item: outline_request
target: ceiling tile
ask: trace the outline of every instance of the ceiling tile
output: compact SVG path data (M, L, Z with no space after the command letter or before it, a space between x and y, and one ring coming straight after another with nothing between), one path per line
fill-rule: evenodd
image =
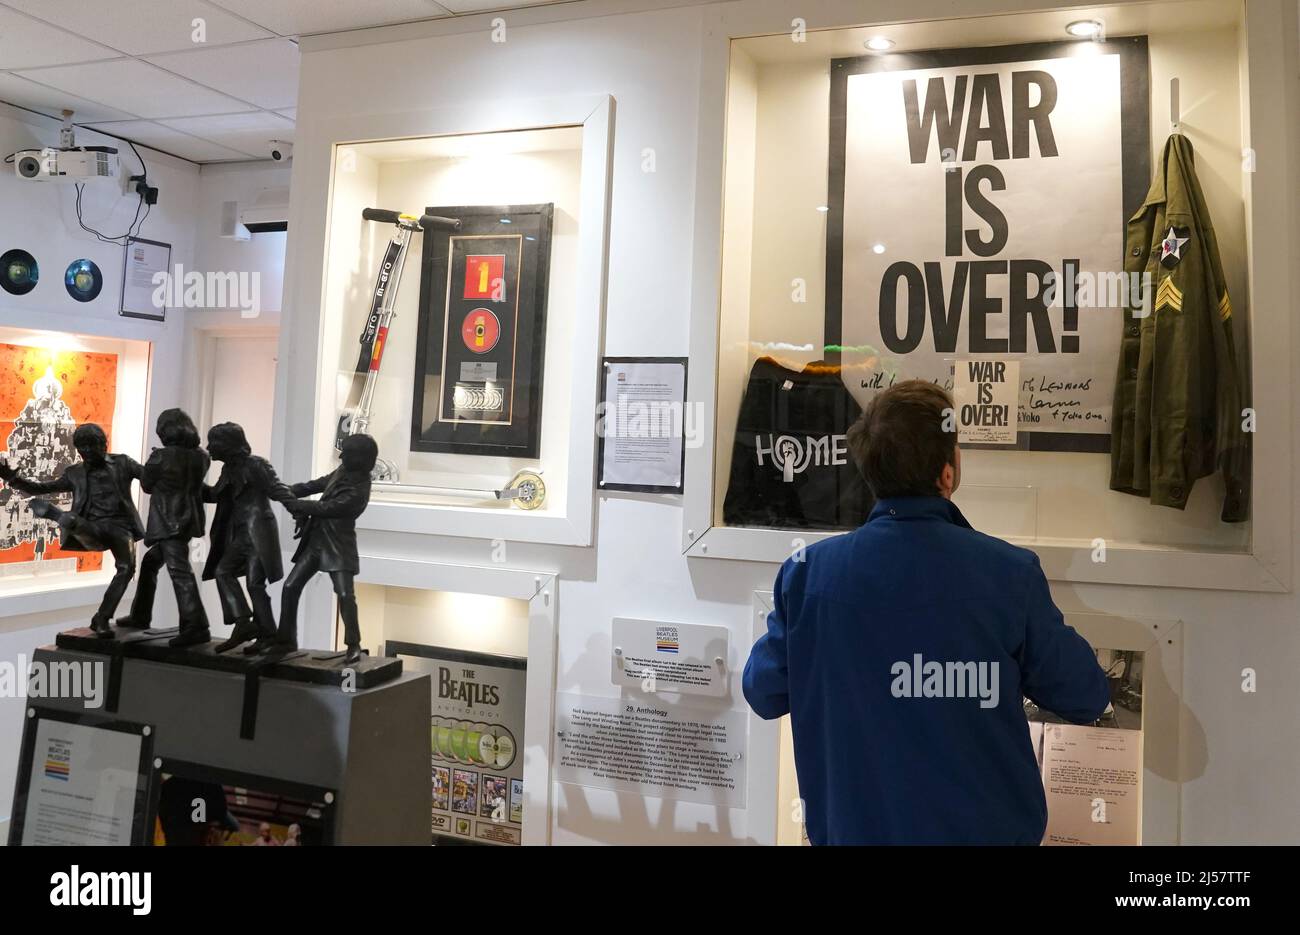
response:
M0 6L0 67L9 70L28 67L80 62L117 57L119 53L114 50L71 34L18 12Z
M292 121L275 114L257 112L253 113L174 119L160 121L167 127L212 141L255 158L269 158L268 144L270 140L292 141L295 127Z
M132 55L137 55L196 48L194 19L203 20L204 39L207 46L269 37L267 31L202 0L44 0L2 0L5 4Z
M312 34L361 28L449 15L444 6L429 0L312 0L211 0L219 5L283 36Z
M74 110L74 120L78 123L96 120L114 120L131 118L131 114L54 89L12 74L0 72L0 100L48 115L57 119L64 108Z
M196 162L203 162L248 159L244 154L205 140L199 139L149 121L126 121L95 124L92 128L122 139L130 140ZM135 167L129 155L124 157ZM144 156L147 163L148 152Z
M20 72L23 76L90 100L112 101L116 107L138 116L146 118L238 112L249 110L249 105L170 74L142 61L131 59L120 59L108 62L65 66Z
M272 39L251 43L149 57L149 61L165 69L266 109L292 108L297 99L299 54L297 44L287 39Z

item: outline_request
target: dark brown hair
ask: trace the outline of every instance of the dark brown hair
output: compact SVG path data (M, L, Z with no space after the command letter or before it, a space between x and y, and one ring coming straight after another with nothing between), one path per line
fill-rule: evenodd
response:
M83 449L91 449L106 452L107 448L107 437L103 430L97 423L83 423L74 430L73 437L73 445L79 452Z
M177 446L194 449L199 447L201 442L198 432L192 420L183 410L174 408L165 410L159 415L156 425L156 433L165 446Z
M940 386L923 380L908 380L896 384L876 395L847 434L848 447L876 498L934 495L938 493L937 484L945 466L955 463L956 435L953 424L952 400Z

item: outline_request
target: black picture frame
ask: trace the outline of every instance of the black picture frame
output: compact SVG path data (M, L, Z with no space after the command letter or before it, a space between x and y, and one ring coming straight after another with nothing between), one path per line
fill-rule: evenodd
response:
M102 730L136 734L141 737L140 753L137 765L137 781L130 837L132 847L146 844L152 823L150 805L153 795L152 785L153 775L152 768L154 733L153 725L123 720L83 711L74 711L29 704L24 722L8 835L8 846L21 846L26 818L26 811L32 772L35 766L35 748L38 725L42 721L54 721Z
M411 426L411 451L536 459L539 453L550 258L554 205L549 204L476 206L429 206L425 213L460 219L460 230L427 232L424 236ZM471 255L501 261L500 276L491 276L483 263L482 294L471 295L468 264ZM473 349L469 330L473 321L479 321L473 341L491 340L483 351ZM487 296L496 282L505 285L500 297ZM448 371L459 371L453 387L446 378ZM470 248L482 250L482 254L467 254ZM469 417L477 410L483 418Z
M605 434L598 432L597 471L597 492L613 491L618 492L663 493L680 494L684 493L685 471L685 438L683 441L679 468L682 484L677 486L642 484L610 483L604 480ZM683 371L683 407L689 398L689 357L676 357L621 356L603 358L600 383L600 403L603 408L608 402L606 395L607 384L606 371L609 365L625 364L679 364Z
M824 343L828 348L842 345L845 177L848 79L853 74L974 65L996 64L1075 56L1086 46L1090 53L1118 54L1120 65L1121 180L1123 216L1114 219L1122 236L1129 218L1141 207L1151 180L1148 37L1143 35L1086 41L1066 40L1010 45L897 52L833 59L831 63L826 258L825 323ZM1096 434L1026 431L1019 431L1017 449L1028 450L1109 453L1111 434ZM826 361L839 364L841 352L827 349Z
M299 802L308 802L321 808L321 816L318 821L321 831L322 845L329 846L335 844L337 794L334 790L293 781L172 758L163 757L151 764L155 777L152 782L148 813L149 845L153 844L153 829L157 819L164 774L191 780L235 787L262 794L277 795Z
M127 288L130 249L133 244L141 243L166 249L168 257L163 270L171 276L170 261L172 244L137 237L129 239L124 248L121 281L119 309L120 316L160 322L166 321L166 302L156 314L127 308L126 292ZM178 284L173 283L171 288L176 288Z

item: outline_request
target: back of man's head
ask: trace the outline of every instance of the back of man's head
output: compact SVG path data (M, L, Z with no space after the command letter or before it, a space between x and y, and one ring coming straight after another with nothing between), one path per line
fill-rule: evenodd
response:
M847 434L848 446L875 498L938 495L945 466L956 464L956 437L951 399L941 387L923 380L909 380L898 383L876 395Z

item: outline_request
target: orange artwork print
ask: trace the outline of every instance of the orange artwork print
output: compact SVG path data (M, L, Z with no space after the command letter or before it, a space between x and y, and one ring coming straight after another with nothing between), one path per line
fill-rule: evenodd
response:
M109 451L112 447L111 431L116 402L118 358L116 354L57 350L0 343L0 456L24 478L44 482L54 480L79 459L71 440L75 427L88 422L98 423L109 437ZM27 505L29 497L0 484L0 565L73 559L78 572L101 569L103 553L62 550L57 525L34 517ZM63 509L71 507L71 494L62 493L49 497Z

